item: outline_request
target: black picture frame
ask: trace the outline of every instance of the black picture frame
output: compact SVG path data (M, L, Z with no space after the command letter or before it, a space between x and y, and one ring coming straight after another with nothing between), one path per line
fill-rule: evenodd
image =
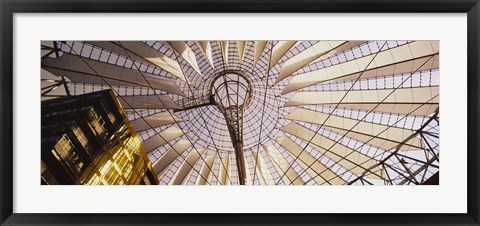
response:
M479 195L479 167L479 141L478 137L479 91L479 23L480 5L478 0L411 0L407 1L391 0L341 0L337 1L323 0L305 0L301 1L289 0L226 1L212 0L145 0L141 1L129 0L91 0L87 1L47 0L0 0L1 18L1 40L0 45L1 57L0 66L1 102L0 115L1 119L0 154L1 167L0 184L0 219L1 225L65 225L69 224L86 225L207 225L271 225L275 224L292 225L318 225L322 224L351 225L393 224L400 225L479 225ZM134 12L139 13L170 13L174 12L189 13L330 13L453 13L467 13L468 42L468 163L468 213L464 214L270 214L107 214L35 214L13 213L13 164L12 159L14 147L13 142L13 92L13 13L81 13L79 12L102 13Z

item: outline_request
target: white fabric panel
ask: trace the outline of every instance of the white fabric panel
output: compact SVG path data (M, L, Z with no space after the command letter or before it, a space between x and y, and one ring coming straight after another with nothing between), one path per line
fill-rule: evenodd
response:
M50 86L55 84L56 85L54 89L49 91L47 94L52 95L67 96L67 93L61 81L62 78L57 76L46 70L42 68L41 71L41 79L42 79L40 83L42 89L45 87ZM42 96L41 101L46 100L54 97L46 97ZM46 91L48 90L42 90L42 93Z
M224 65L225 70L228 66L228 50L229 42L227 41L218 41L218 44L221 50L222 55L224 64Z
M348 81L357 79L361 75L361 79L406 73L410 73L418 71L434 69L439 67L438 54L438 41L418 41L407 44L377 53L379 55L373 54L350 61L298 75L291 79L289 83L281 93L284 94L313 85L324 82L341 81Z
M277 83L289 76L294 72L315 60L321 56L325 54L343 44L347 42L344 41L319 41L319 42L301 52L287 60L283 65L281 70L277 77L275 83Z
M254 171L252 174L250 171L249 161L248 160L250 156L251 152L249 153L244 153L245 172L245 185L253 185L254 181L253 182L253 177Z
M354 81L361 76L361 79L371 78L378 77L408 73L418 72L426 70L436 69L439 68L439 54L411 60L399 63L389 65L374 69L359 72L342 76L335 78L324 80L321 75L308 73L302 74L302 77L297 76L293 78L290 82L281 93L284 94L304 88L310 86L318 84L325 82L333 82Z
M156 174L160 174L163 171L178 157L194 143L189 141L185 139L180 139L166 152L156 160L153 164L153 169Z
M239 57L240 62L238 63L242 64L243 62L244 55L246 43L246 41L237 41L237 45L239 56Z
M261 169L259 163L259 159L255 158L256 154L256 150L251 149L250 151L245 153L245 164L246 176L246 180L245 184L248 185L266 185L267 183L264 178L263 175L259 175L261 174ZM259 152L263 150L259 149L258 149ZM269 173L267 169L266 173ZM260 152L259 155L261 155Z
M259 179L259 180L262 185L275 185L276 183L273 177L268 169L267 165L266 165L265 161L261 155L262 154L257 155L255 151L254 153L252 150L252 156L254 159L254 163L256 159L256 166L257 174L256 174Z
M426 116L431 114L435 112L438 108L438 103L417 104L413 103L407 104L385 103L379 104L381 105L375 104L363 103L345 104L341 103L343 104L339 104L338 108L344 108L349 109L370 111L374 108L374 112L392 113L396 114L405 115L409 115ZM321 104L333 108L338 104L332 103L330 104ZM305 105L304 103L299 105Z
M179 185L181 184L192 169L196 162L200 157L200 156L204 151L206 149L197 149L199 150L192 149L180 166L177 170L172 178L169 183L169 185Z
M255 67L258 61L266 46L267 42L268 41L255 41L254 44L254 57L253 66Z
M291 49L297 42L298 41L280 41L273 47L272 52L272 54L270 59L270 63L269 70Z
M358 120L346 118L334 115L327 115L329 114L306 109L298 108L284 118L288 119L306 122L324 126L333 131L342 135L347 134L346 136L363 142L387 150L393 149L409 137L415 132L411 130L395 127L391 127L384 125L364 121L358 122ZM415 136L408 144L400 146L400 150L416 150L423 147L423 143L421 139Z
M144 72L141 73L138 71L94 60L89 59L74 55L65 54L58 58L46 58L42 60L42 68L58 76L65 76L73 82L91 84L132 86L137 86L150 87L183 96L185 95L171 79Z
M238 59L239 59L239 57L238 46L237 48L233 48L234 51L230 51L230 49L227 49L228 58L227 56L228 61L228 65L238 65L240 63ZM235 43L237 43L234 41L229 41L229 47Z
M196 183L193 181L188 180L190 179L195 170L194 170L192 166L192 169L189 170L187 174L184 178L180 184L181 185L188 185L190 183Z
M412 139L407 140L403 145L400 145L400 143L391 141L390 140L380 139L374 138L373 140L371 135L368 135L356 132L351 132L346 135L346 136L352 139L360 141L364 143L368 143L368 144L373 146L378 147L384 150L390 150L397 149L397 148L401 151L412 151L419 150L418 143L419 138L412 135ZM335 133L342 135L346 134L346 130L339 129L337 128L329 127L327 129ZM424 146L422 142L420 146Z
M155 65L167 71L183 81L188 83L188 81L181 70L180 66L176 60L169 57L152 48L144 43L139 41L129 41L107 42L108 41L91 42L87 41L87 43L100 47L119 54L131 59L145 63ZM123 49L125 48L128 52L128 53Z
M319 41L319 42L308 48L296 55L289 59L284 63L275 83L277 83L289 76L294 72L312 62L325 59L338 53L346 50L358 45L365 43L365 41L354 41L350 42L344 41Z
M161 146L179 137L184 135L184 131L174 126L172 126L157 134L156 134L142 142L143 147L144 149L147 154Z
M136 132L139 132L153 128L159 127L165 125L171 124L177 122L183 121L183 119L179 118L172 114L171 114L167 111L163 112L162 112L152 115L137 119L134 120L130 122L132 126Z
M42 68L41 71L41 82L45 82L54 83L60 82L62 81L61 78Z
M275 141L279 144L286 150L292 154L294 159L298 157L298 162L314 180L318 184L332 184L334 185L345 184L344 180L334 172L329 169L322 163L296 143L290 138L285 136L275 138ZM307 167L310 166L310 168Z
M211 185L216 185L219 180L219 170L221 166L221 162L220 164L221 159L219 154L217 153L215 156L215 158L212 165L212 171L207 179L208 183ZM205 183L207 183L206 181Z
M288 178L288 181L283 180L285 181L287 185L291 184L298 185L302 185L305 183L302 179L298 174L293 167L290 167L291 164L287 161L279 151L273 146L265 146L264 144L264 147L267 152L275 164L275 166L279 172L283 172L283 178Z
M345 41L347 42L343 44L328 52L328 54L322 56L314 60L313 62L317 62L323 60L340 53L351 49L369 42L365 41Z
M297 92L284 106L321 105L330 105L335 106L340 103L339 108L347 108L365 110L369 111L373 109L377 112L418 115L427 115L433 113L437 109L439 101L439 86L434 86L430 87L401 88L397 89L367 90L336 91L304 92ZM418 108L418 107L425 103L425 106ZM341 103L340 102L345 95L345 97Z
M222 159L221 162L219 172L219 179L218 184L222 185L226 185L232 183L227 179L230 178L231 171L230 158L230 157L228 154L227 156Z
M202 74L198 65L195 54L191 48L183 41L170 41L169 43L175 51L181 55L192 67L199 75L203 75Z
M199 176L198 176L196 181L196 185L205 185L206 183L206 182L212 173L213 168L213 164L215 159L217 155L215 154L211 154L205 158L205 161L201 167Z
M41 41L42 48L41 52L41 57L45 57L44 56L52 51L54 51L54 47L55 47L54 41ZM65 52L59 51L56 52L58 53L53 52L47 57L53 58L57 58L57 53L60 58L63 54ZM44 48L43 46L47 47L46 49L43 49ZM51 49L47 49L49 47Z
M209 41L195 41L195 42L200 49L203 53L207 59L210 64L212 68L215 68L213 62L212 52L211 45Z
M140 95L138 96L126 96L118 97L120 103L124 109L179 109L183 108L173 101L169 96L165 95Z
M254 178L254 176L256 181L258 179L260 185L265 185L268 183L264 180L266 179L263 177L259 162L259 161L255 156L255 151L252 151L251 154L252 154L251 156L254 167L254 172L252 176L248 177L247 178L247 183L248 185L253 184L255 183Z
M310 144L318 151L325 154L325 156L341 165L348 170L358 175L363 174L368 169L373 168L369 171L378 172L379 176L372 174L367 174L367 177L381 179L383 179L383 172L379 166L377 166L377 161L361 153L339 143L335 143L335 141L316 133L315 132L296 123L291 123L281 128L282 131L303 139L307 142L311 140ZM330 149L330 151L326 150Z

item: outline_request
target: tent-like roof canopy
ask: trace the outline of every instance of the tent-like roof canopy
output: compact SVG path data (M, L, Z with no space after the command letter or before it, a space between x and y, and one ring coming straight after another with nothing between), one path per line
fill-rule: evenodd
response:
M264 185L343 184L420 184L439 171L439 41L43 41L42 46L42 99L87 93L107 89L113 90L142 142L161 184L239 184L235 151L224 115L217 105L211 103L212 86L219 77L225 74L251 86L251 96L243 113L243 147L247 184Z

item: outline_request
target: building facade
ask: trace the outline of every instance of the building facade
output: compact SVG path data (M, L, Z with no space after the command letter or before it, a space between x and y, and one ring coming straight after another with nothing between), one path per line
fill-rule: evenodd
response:
M42 145L41 154L41 183L51 185L55 184L68 185L78 184L93 185L116 185L159 184L158 179L153 170L151 164L144 151L141 142L124 113L120 104L111 90L106 90L75 96L58 98L42 101L41 112L42 118L41 141Z

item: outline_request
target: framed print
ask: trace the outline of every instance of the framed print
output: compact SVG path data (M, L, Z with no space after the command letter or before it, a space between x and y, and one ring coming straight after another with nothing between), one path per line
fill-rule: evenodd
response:
M256 225L288 224L292 225L323 224L478 225L478 144L477 140L478 76L478 0L461 2L447 1L380 2L358 1L325 2L315 1L297 3L286 1L235 2L101 1L84 2L42 1L2 1L2 72L1 201L1 225L50 224L205 225L209 224Z

